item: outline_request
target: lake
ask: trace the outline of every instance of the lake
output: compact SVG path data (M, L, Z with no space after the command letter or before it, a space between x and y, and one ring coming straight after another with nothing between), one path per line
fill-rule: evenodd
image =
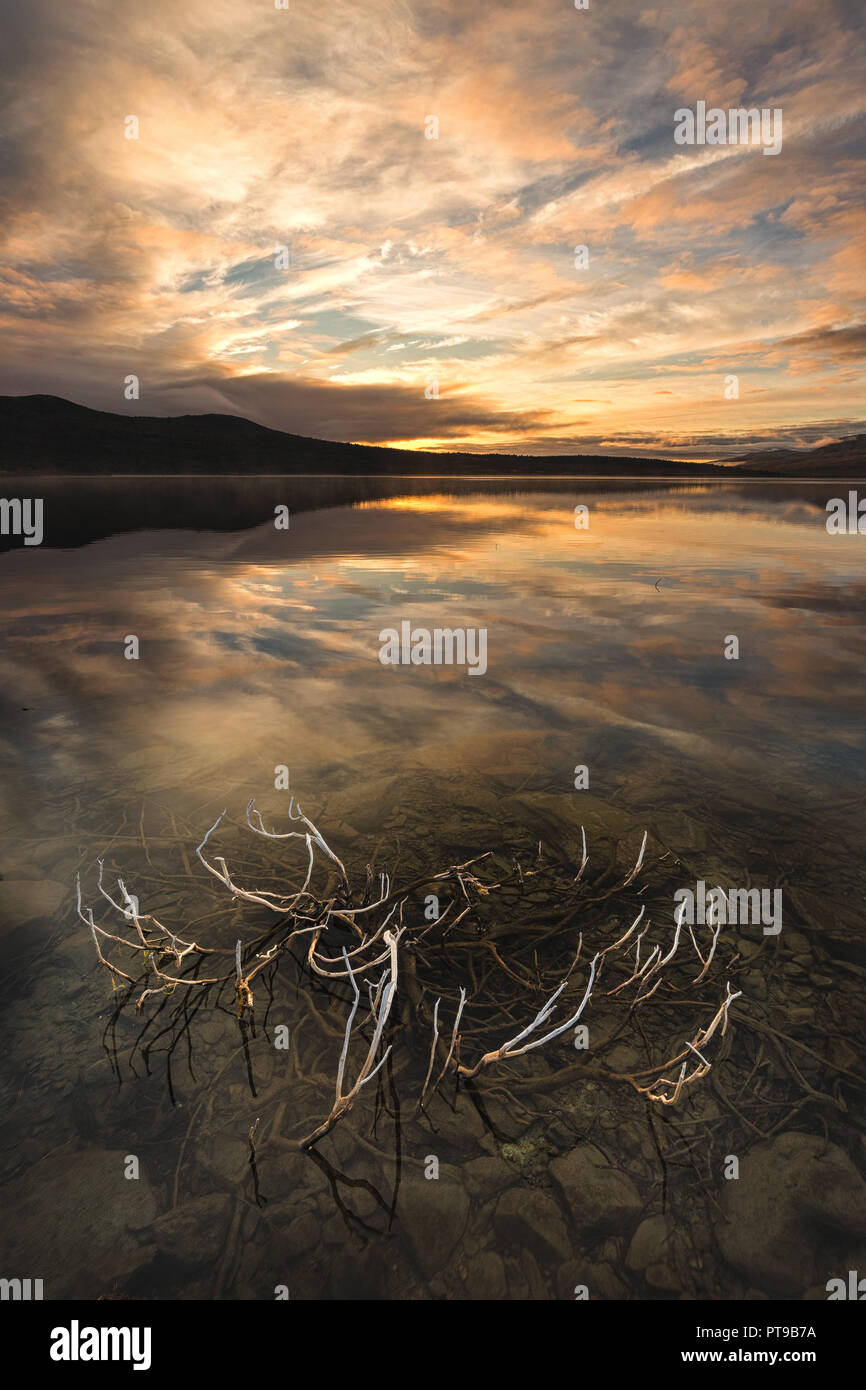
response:
M5 481L5 494L44 497L45 543L0 554L3 731L0 857L4 1117L0 1161L6 1223L1 1274L45 1279L45 1297L506 1299L816 1297L864 1251L862 1026L866 967L863 781L866 770L866 572L863 536L827 534L825 504L848 484L303 478L115 479ZM250 833L244 811L253 797L268 829L286 832L292 795L345 866L353 889L411 884L386 1063L335 1128L308 1152L293 1146L329 1114L351 991L310 971L303 942L259 972L254 1012L239 1019L233 986L184 988L145 999L98 962L91 933L76 911L76 874L99 925L128 936L131 924L99 895L98 864L173 932L232 957L235 941L273 943L274 913L233 896L197 859L196 847L225 808L210 848L245 888L280 894L304 880L306 851ZM781 891L781 931L752 920L724 924L706 977L680 954L658 992L638 1003L614 965L584 1013L584 1046L573 1031L457 1084L452 1070L420 1109L437 999L446 1040L466 989L459 1059L467 1067L531 1023L560 978L578 1003L590 957L645 913L646 949L673 943L675 891L697 886ZM484 632L485 664L382 663L383 632ZM740 995L708 1049L709 1071L669 1105L638 1089L715 1016L729 987ZM440 927L425 879L483 854L459 925L456 876L443 880ZM347 1075L363 1061L370 1029L352 1039Z

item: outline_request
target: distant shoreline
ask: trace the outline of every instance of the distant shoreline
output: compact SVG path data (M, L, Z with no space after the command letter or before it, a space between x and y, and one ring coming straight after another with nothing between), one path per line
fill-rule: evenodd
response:
M350 472L346 473L281 473L221 472L124 473L92 472L81 473L0 471L0 478L16 480L75 481L139 480L150 479L156 480L233 479L268 480L364 479L392 481L492 482L503 481L552 482L607 482L611 481L672 483L699 482L709 485L739 485L750 482L763 484L775 483L781 486L795 484L846 484L866 481L866 467L860 475L822 476L799 475L795 477L754 470L743 471L726 466L729 477L684 474L664 475L649 473L640 474L540 473L431 474L369 473Z

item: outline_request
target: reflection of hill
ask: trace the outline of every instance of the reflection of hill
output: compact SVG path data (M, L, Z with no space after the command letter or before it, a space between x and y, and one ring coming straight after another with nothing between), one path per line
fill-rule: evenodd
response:
M256 547L268 549L262 529L268 523L274 545L283 549L285 533L273 531L274 507L287 504L292 516L400 497L425 497L446 491L450 497L557 495L573 492L568 480L519 478L470 480L367 477L164 477L160 478L116 477L61 478L40 476L37 493L44 501L44 545L48 547L77 547L108 537L142 531L184 530L231 533L256 530ZM824 489L817 493L814 484L749 481L737 486L732 481L667 482L651 479L578 479L574 500L611 496L714 493L718 487L729 498L733 492L752 501L759 497L771 504L796 500L823 512L826 499ZM364 527L364 543L372 553L392 548L391 525L378 535L374 527ZM8 476L2 486L9 497L35 492L33 477ZM428 513L419 511L414 521L429 544L434 523ZM20 537L0 535L0 551L21 547ZM296 554L303 547L293 522L292 552ZM411 513L402 512L401 535L405 541ZM438 521L446 534L451 523L444 514Z
M111 474L205 474L214 475L301 474L445 476L499 475L644 476L723 476L730 471L715 465L642 458L613 458L588 455L541 457L496 454L428 453L310 439L270 429L236 416L215 414L160 418L95 411L52 396L0 397L0 472L21 474L44 473L100 475Z

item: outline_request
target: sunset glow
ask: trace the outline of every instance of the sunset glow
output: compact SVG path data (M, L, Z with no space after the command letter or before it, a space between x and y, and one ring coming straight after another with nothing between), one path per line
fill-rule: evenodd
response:
M674 6L624 0L579 11L562 0L523 4L293 2L287 11L257 0L188 0L119 8L100 0L68 6L20 5L6 18L7 51L15 51L4 124L0 392L53 393L101 409L139 414L232 413L302 435L415 448L530 453L647 453L726 459L753 447L818 444L863 429L863 82L863 10L854 4L763 6L690 4L687 25ZM784 142L769 159L757 144L680 146L674 140L674 111L700 102L784 112ZM141 379L140 401L123 399L127 373ZM725 379L738 378L738 399L725 398ZM138 138L125 138L129 116L137 117Z

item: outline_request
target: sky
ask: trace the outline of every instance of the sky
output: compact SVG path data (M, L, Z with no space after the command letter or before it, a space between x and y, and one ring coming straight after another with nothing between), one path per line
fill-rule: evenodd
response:
M723 459L763 447L807 447L866 430L863 157L866 140L866 10L859 0L648 4L638 0L556 0L393 3L389 0L287 0L156 0L124 7L106 0L0 0L2 104L0 143L0 394L51 393L100 409L135 414L232 413L305 436L424 449L546 454L581 452ZM698 105L782 111L778 154L751 143L677 144L675 112ZM139 399L125 398L127 377L138 377Z

